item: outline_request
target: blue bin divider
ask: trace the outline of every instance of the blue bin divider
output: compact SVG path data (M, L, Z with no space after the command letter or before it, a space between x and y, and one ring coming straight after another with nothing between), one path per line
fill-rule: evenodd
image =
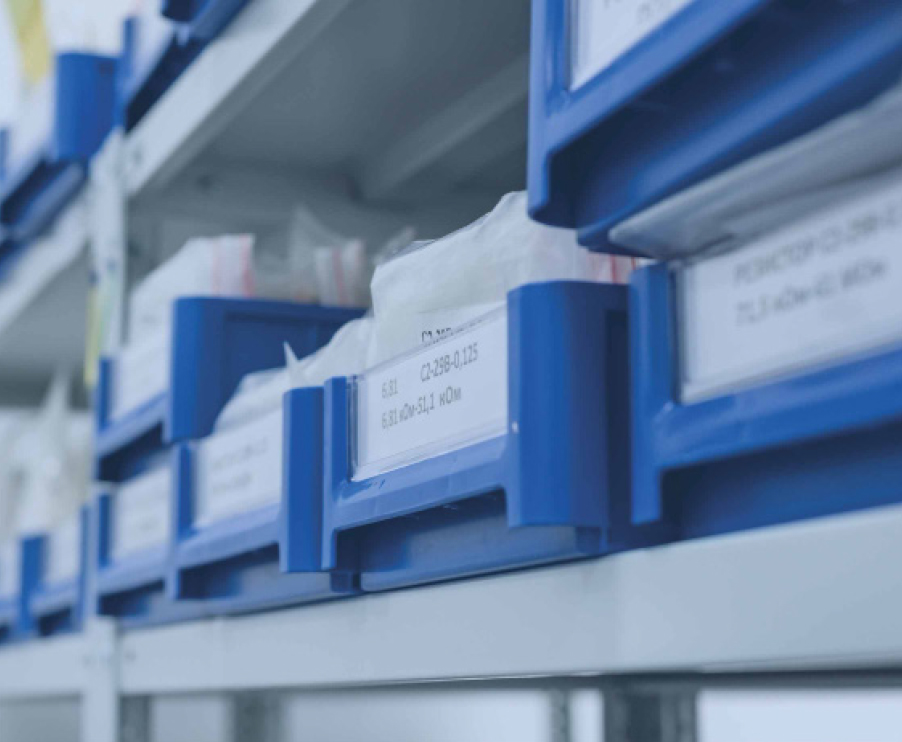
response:
M88 163L106 137L112 125L114 109L116 62L114 58L84 53L64 53L56 57L54 115L50 140L22 162L8 163L0 197L0 220L17 242L26 242L39 235L65 206L86 180Z
M123 26L123 40L117 89L116 122L127 131L133 128L169 88L172 84L194 60L203 48L202 43L182 38L175 24L153 44L143 43L139 36L150 33L143 25L140 17L130 17L125 20Z
M673 539L705 536L902 502L902 454L902 348L892 349L699 402L684 405L677 397L678 345L673 319L676 289L665 265L655 265L634 273L631 300L631 357L634 389L633 460L634 522L661 523Z
M250 0L163 0L162 7L163 15L182 25L183 33L187 38L207 42L215 38Z
M288 574L280 572L280 557L285 536L280 504L266 506L199 528L194 525L193 514L196 456L195 444L183 444L178 447L177 537L174 550L171 598L178 600L187 599L203 601L208 613L218 615L320 601L354 593L354 585L350 576L324 573Z
M0 645L30 639L36 637L36 625L31 612L31 598L35 589L39 582L42 569L43 547L43 536L30 536L20 539L18 546L20 552L19 569L19 591L14 595L0 599Z
M246 374L283 365L285 342L300 358L324 346L342 325L362 314L362 310L249 299L210 297L187 297L174 302L170 384L168 391L118 420L111 421L109 414L113 384L114 362L106 358L101 364L95 403L97 418L96 473L99 481L121 481L123 474L163 444L202 438L211 432L217 416Z
M74 577L57 583L50 582L46 572L48 568L48 551L50 540L50 535L41 536L42 561L40 578L31 595L30 609L37 632L40 636L46 636L73 631L78 631L82 628L85 612L85 594L87 577L90 524L90 508L84 505L79 512L79 532L78 571Z
M191 0L187 2L175 0L162 0L161 15L171 22L171 30L150 47L142 46L139 36L147 31L142 25L140 17L129 17L124 24L121 70L118 89L117 120L127 131L134 127L199 55L208 43L217 37L249 0Z
M294 571L334 570L359 575L362 589L372 591L599 555L655 542L657 528L633 528L629 521L630 487L628 462L630 446L627 291L623 286L574 283L534 284L512 291L508 300L509 425L503 435L360 481L351 480L352 425L350 380L331 379L323 388L291 390L287 395L286 544L284 568ZM324 463L317 465L313 443L323 445Z
M746 159L784 143L866 103L896 83L902 75L902 5L895 0L694 0L593 78L573 90L570 86L571 21L566 0L534 0L530 93L529 208L533 217L544 223L578 229L580 242L595 249L631 254L629 249L609 241L609 229L646 207Z
M115 496L111 491L99 494L96 502L97 538L94 557L95 573L93 602L92 609L96 614L114 617L125 627L156 625L197 618L203 615L202 605L193 601L174 602L168 597L166 584L172 563L172 539L163 545L132 554L117 562L112 556ZM174 463L174 450L157 455L152 463L157 464L161 458L167 458ZM173 471L169 496L176 503L175 475Z

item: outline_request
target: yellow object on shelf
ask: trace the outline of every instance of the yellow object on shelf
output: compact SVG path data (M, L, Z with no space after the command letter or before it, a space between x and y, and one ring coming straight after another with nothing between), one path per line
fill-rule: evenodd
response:
M9 13L18 46L23 76L28 84L38 83L50 73L52 55L42 0L5 0Z

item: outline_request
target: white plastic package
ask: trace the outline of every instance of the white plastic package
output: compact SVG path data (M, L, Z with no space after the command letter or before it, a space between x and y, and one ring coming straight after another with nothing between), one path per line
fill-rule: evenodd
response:
M22 479L21 501L16 518L17 533L21 536L46 532L76 512L86 500L88 487L88 448L86 441L90 427L85 415L75 418L68 408L68 380L62 376L56 376L52 383L39 415L28 424L18 437L14 449L12 466L20 468Z
M181 296L251 296L255 294L253 257L254 253L254 238L250 235L224 235L217 237L197 238L190 240L174 255L149 274L132 289L129 301L129 341L134 342L147 335L169 327L172 303Z
M361 373L366 367L373 327L373 318L368 316L347 323L339 329L328 344L311 355L298 359L286 343L285 349L286 355L286 366L245 375L235 393L221 412L216 423L216 431L223 431L249 422L276 410L282 410L282 398L288 389L322 385L328 379L337 376L348 376Z
M547 227L530 220L527 213L525 192L505 195L492 212L470 225L434 242L416 245L377 267L372 282L372 294L375 319L374 335L368 365L372 366L432 340L449 330L484 314L505 301L508 291L527 283L558 280L625 282L635 264L633 259L591 252L578 246L574 231Z
M290 362L288 367L290 387L297 388L323 385L329 378L340 376L349 376L361 373L367 368L375 323L372 317L368 316L347 323L339 330L328 344L316 352L298 361Z
M166 458L161 464L153 467L118 486L114 494L112 546L111 552L113 560L117 562L142 552L164 547L169 538L171 521L172 470Z

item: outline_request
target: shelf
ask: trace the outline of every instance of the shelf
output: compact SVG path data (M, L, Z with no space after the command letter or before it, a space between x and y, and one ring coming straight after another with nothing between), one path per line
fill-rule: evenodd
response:
M49 379L57 368L69 369L75 379L81 371L84 355L87 299L89 283L88 239L89 219L87 191L83 191L57 220L48 233L23 249L0 280L0 386L3 390L2 400L16 404L35 403L42 397Z
M0 697L3 701L20 698L79 696L83 693L86 684L88 660L87 646L83 636L69 636L33 642L4 648L0 654Z
M600 560L383 594L252 616L205 621L125 634L121 640L120 680L125 694L255 689L260 688L374 685L433 680L660 673L873 670L902 669L902 577L897 567L902 551L902 507L893 508L635 552Z
M349 192L370 203L422 203L460 189L495 194L524 187L525 169L529 4L526 0L470 1L451 3L424 3L419 0L398 0L390 4L350 2L346 0L253 0L205 51L128 136L125 166L128 193L134 198L170 185L189 165L229 162L307 173L338 175L349 181Z

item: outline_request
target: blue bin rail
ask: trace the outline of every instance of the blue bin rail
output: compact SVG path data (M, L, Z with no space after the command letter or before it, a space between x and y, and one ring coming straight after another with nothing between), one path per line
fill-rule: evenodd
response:
M171 21L171 29L150 52L141 54L140 34L147 33L138 17L128 18L124 24L121 70L118 87L117 121L127 132L136 126L181 75L187 70L208 44L222 32L249 0L163 0L160 7L162 16Z
M57 56L54 73L56 77L53 121L50 139L24 161L7 164L0 199L0 221L17 242L27 242L37 237L69 202L86 180L88 163L104 141L112 126L114 111L116 59L98 55L78 53L65 53Z
M181 444L178 451L178 481L176 539L174 550L170 597L174 600L202 601L208 614L223 615L326 600L355 593L353 580L342 575L322 574L285 574L280 569L280 556L284 547L283 507L279 503L258 508L203 527L196 527L194 519L196 450L193 444Z
M98 480L117 482L165 444L202 438L211 433L216 419L244 376L253 372L280 366L284 363L284 344L288 344L297 356L304 357L325 345L342 325L362 314L363 310L247 299L211 297L187 297L174 301L170 381L168 390L115 422L109 416L113 383L114 361L102 358L96 400L97 427L96 470Z
M141 41L141 35L148 33L137 16L125 19L123 26L123 40L117 84L116 124L129 131L138 123L200 53L204 47L201 43L181 37L175 25L159 39L159 43L148 49Z
M633 469L634 521L638 524L658 523L675 539L695 538L902 502L902 448L902 348L896 348L733 393L685 405L676 396L679 369L676 330L673 323L676 289L665 265L656 265L634 273L631 300L631 352L634 375Z
M41 537L42 560L40 578L33 590L30 601L30 610L37 633L41 636L47 636L80 631L85 619L90 525L90 508L84 505L79 514L79 537L78 566L76 575L69 579L55 583L51 582L47 574L48 562L49 535Z
M902 5L896 0L693 0L583 85L571 89L571 17L567 0L533 0L528 182L530 214L542 223L578 229L581 244L607 252L637 254L609 240L610 229L641 210L749 158L787 142L865 104L898 82L902 73Z
M34 638L37 634L36 625L30 609L31 598L40 578L43 554L43 541L41 536L31 536L20 539L18 546L20 553L18 569L19 589L17 593L0 599L0 645L19 642Z
M163 0L162 7L163 15L183 25L183 33L189 38L204 42L208 42L218 36L247 4L251 0Z
M508 300L509 425L503 435L357 482L351 479L351 392L348 378L333 379L321 388L291 390L286 396L286 546L282 565L289 571L329 571L358 576L363 590L374 591L599 555L654 542L656 530L631 527L629 513L630 486L628 462L630 446L627 297L625 286L574 283L533 284L513 291Z

